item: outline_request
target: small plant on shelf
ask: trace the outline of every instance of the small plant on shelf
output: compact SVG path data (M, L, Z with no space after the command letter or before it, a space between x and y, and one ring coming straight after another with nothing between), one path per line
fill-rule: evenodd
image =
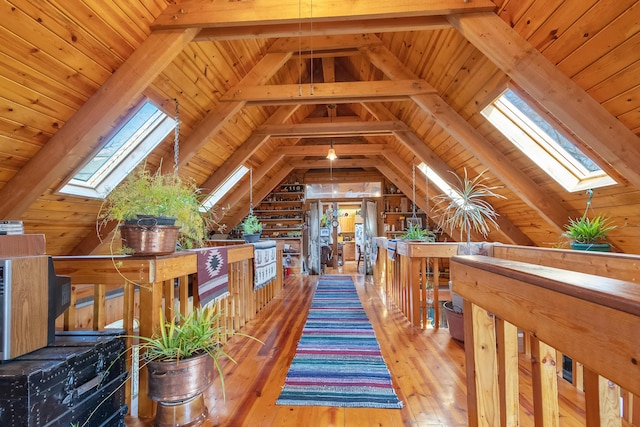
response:
M242 224L243 232L246 234L256 234L261 232L263 228L263 225L254 214L249 214L245 219Z
M245 219L242 223L243 236L245 240L250 243L253 243L259 240L261 233L263 229L263 225L256 216L251 212Z
M411 240L429 242L436 242L436 234L429 230L421 228L417 223L412 223L406 231L400 238L404 240Z

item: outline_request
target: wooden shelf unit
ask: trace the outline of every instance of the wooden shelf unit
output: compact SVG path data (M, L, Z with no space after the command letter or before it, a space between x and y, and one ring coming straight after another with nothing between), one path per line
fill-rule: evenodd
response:
M281 184L262 201L253 211L263 225L261 239L282 240L285 245L283 264L292 273L301 273L303 248L302 243L302 235L304 223L304 216L305 194L303 184Z

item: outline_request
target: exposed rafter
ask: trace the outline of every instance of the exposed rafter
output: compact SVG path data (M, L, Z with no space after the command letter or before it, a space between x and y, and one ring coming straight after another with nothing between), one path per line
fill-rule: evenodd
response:
M335 35L343 35L350 36L354 34L406 31L434 30L450 28L450 24L444 16L430 16L425 17L388 18L384 19L358 19L342 21L314 22L312 29L307 24L304 30L306 36ZM196 37L197 41L236 40L249 38L262 38L299 37L300 27L299 23L289 23L274 25L245 25L216 28L203 28Z
M364 101L383 101L408 100L412 95L435 93L434 89L423 80L417 79L411 80L353 82L273 85L247 86L239 87L234 91L230 91L221 98L222 101L238 101L249 102L253 105L295 104L306 103L316 104L327 103L350 103Z
M412 0L379 2L363 1L339 2L319 2L310 7L310 0L301 5L300 0L281 0L275 3L271 0L254 0L250 2L204 2L200 0L187 0L174 5L169 5L153 24L152 29L157 30L161 29L193 27L202 28L213 27L217 28L258 25L273 25L298 24L301 19L312 18L319 21L340 21L382 19L405 17L428 17L459 13L490 12L495 10L495 4L489 0L476 0L469 2L458 0Z
M317 123L284 124L280 125L263 125L256 128L255 133L269 135L273 137L291 138L310 137L326 137L337 136L360 135L380 135L389 134L394 131L404 131L408 129L405 123L398 120L394 121L377 122L373 121L366 122L360 121L351 122Z

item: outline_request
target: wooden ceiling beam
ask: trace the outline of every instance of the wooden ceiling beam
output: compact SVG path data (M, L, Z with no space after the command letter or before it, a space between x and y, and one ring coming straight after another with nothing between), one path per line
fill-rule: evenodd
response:
M543 56L540 52L495 14L489 13L482 13L469 16L450 17L450 21L459 32L557 119L580 138L594 151L637 188L640 188L640 138L636 135L552 63Z
M378 155L386 146L382 144L334 144L334 148L338 156L367 155ZM326 156L330 145L303 145L283 146L278 149L278 152L286 156L296 157L305 156Z
M221 97L221 101L246 102L250 101L254 105L264 104L273 105L274 101L293 103L301 103L305 101L317 104L335 102L345 103L371 99L390 100L401 100L413 95L435 93L435 89L422 80L418 79L411 79L407 80L342 82L302 84L239 86L234 91L230 90Z
M73 170L80 165L94 152L100 148L100 142L104 142L104 136L112 126L153 81L175 58L195 36L196 30L176 30L158 33L152 33L115 72L86 102L13 177L0 191L0 219L13 219L20 218L33 202L44 193L56 182L65 177L69 177Z
M299 23L292 22L283 24L276 24L272 25L266 24L230 26L218 28L203 28L196 37L194 41L209 41L236 40L252 38L274 38L289 37L304 41L304 39L313 36L346 35L374 33L397 32L448 29L452 26L444 16L417 17L374 19L362 19L322 22L314 22L312 28L306 22L301 32Z
M366 168L375 168L381 160L377 158L355 159L338 159L331 161L327 159L297 160L293 160L289 162L295 169L329 169L331 165L335 169Z
M511 163L507 157L495 150L494 146L470 124L455 111L446 101L436 94L412 96L413 101L424 110L433 116L437 123L483 163L487 167L507 186L544 219L559 233L564 232L564 226L571 215L561 204L552 199L549 195L542 191L534 181ZM361 49L372 63L391 79L404 79L417 78L414 74L385 47L376 46Z
M326 137L334 137L354 135L373 135L388 134L395 131L404 131L408 129L404 122L397 120L398 121L370 122L366 121L346 122L320 123L313 122L307 123L272 125L262 125L256 128L254 133L270 135L271 137L288 138L315 137L315 138Z
M207 144L212 137L219 132L228 121L245 106L245 102L241 100L237 100L233 102L220 103L207 114L199 123L189 135L184 142L181 142L179 165L180 168L185 167L203 146ZM243 87L263 84L271 78L291 57L291 53L267 53L247 74L239 83L228 91L227 94L241 91ZM173 164L165 161L163 164Z
M281 0L277 2L270 0L261 0L226 2L216 2L197 0L188 0L175 4L169 4L151 26L152 30L194 27L201 28L214 27L218 28L226 27L274 24L300 24L302 19L305 23L310 21L319 22L398 18L439 16L457 13L490 12L497 8L491 0L476 0L469 2L458 0L428 0L381 1L317 2L311 8L311 0L305 0L302 5L299 0Z
M312 52L354 50L356 51L363 46L381 45L382 41L377 37L372 34L364 33L354 33L337 36L333 35L317 36L311 36L307 34L300 36L298 32L298 35L289 37L283 37L276 40L269 48L269 52L279 53L288 52L299 54L309 54Z

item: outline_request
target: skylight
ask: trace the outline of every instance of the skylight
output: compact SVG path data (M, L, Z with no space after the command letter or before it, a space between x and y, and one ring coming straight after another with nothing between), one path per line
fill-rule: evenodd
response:
M146 101L140 107L124 124L113 133L103 147L61 188L59 192L80 196L96 198L103 198L129 174L175 127L175 120L166 115L150 102Z
M243 165L241 165L233 171L205 200L202 205L201 211L208 211L220 201L242 178L249 170L248 168Z
M573 192L616 184L599 166L564 135L557 129L561 127L549 122L539 114L522 98L515 91L508 89L498 98L482 110L482 114L519 149L568 191Z
M434 171L430 168L422 161L418 166L418 167L427 177L432 183L436 185L442 193L448 195L456 204L461 205L463 202L460 194Z

